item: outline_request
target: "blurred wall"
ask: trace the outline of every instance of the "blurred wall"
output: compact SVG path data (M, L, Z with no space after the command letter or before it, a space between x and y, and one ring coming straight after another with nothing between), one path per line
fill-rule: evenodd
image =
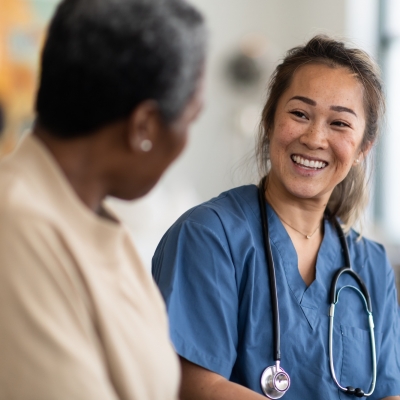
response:
M0 0L0 105L4 123L0 130L0 157L12 151L18 139L25 130L29 129L33 118L33 105L37 83L39 53L41 48L47 23L58 0Z
M191 139L185 154L168 174L172 176L184 176L188 178L201 199L205 200L233 186L249 180L248 169L253 170L245 157L253 152L257 119L254 123L251 134L242 131L236 119L247 105L252 104L262 106L265 94L268 76L286 50L303 42L316 32L345 35L345 1L281 0L192 0L207 16L210 32L210 44L207 71L206 105L202 117L193 129ZM267 50L265 66L267 74L256 90L242 91L236 90L227 80L225 69L229 56L237 51L240 43L244 36L253 32L263 34L267 41Z
M193 127L188 145L184 153L165 175L160 183L147 197L133 203L110 200L112 206L129 227L146 266L150 268L152 254L162 235L175 220L187 209L218 194L223 191L238 185L257 182L258 175L253 156L258 123L266 92L266 87L270 73L288 49L304 42L314 34L321 33L347 38L373 55L377 55L378 33L378 0L189 0L202 10L208 22L210 36L208 58L206 68L206 102L203 114ZM0 138L0 154L7 151L7 139L19 137L31 121L34 79L37 74L37 60L44 27L59 0L0 0L0 101L6 112L6 127ZM238 85L232 78L232 60L250 50L259 74L251 83ZM21 69L28 78L22 80Z
M191 0L204 14L208 21L210 34L209 55L206 68L206 104L202 115L193 127L188 145L184 153L165 175L160 183L148 197L131 204L113 200L112 204L116 211L130 226L137 246L146 266L150 268L152 255L162 235L179 216L190 207L217 195L225 190L238 185L257 181L258 177L253 158L254 143L259 117L265 96L268 77L287 49L302 43L318 32L350 39L371 53L376 54L377 34L377 0ZM228 78L227 67L230 59L239 51L241 43L252 33L264 38L266 51L259 59L262 72L259 84L248 87L236 87Z

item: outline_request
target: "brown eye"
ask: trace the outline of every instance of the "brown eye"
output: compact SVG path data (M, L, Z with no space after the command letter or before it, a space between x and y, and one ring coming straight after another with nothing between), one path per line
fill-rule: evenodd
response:
M350 125L342 121L336 121L331 124L339 127L349 127Z
M300 111L293 111L290 113L300 118L305 119L306 119L306 115Z

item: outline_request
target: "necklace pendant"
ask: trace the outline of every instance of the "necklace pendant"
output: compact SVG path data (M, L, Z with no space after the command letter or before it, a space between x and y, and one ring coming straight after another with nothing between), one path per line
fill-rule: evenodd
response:
M311 235L306 235L306 238L309 239L313 236Z

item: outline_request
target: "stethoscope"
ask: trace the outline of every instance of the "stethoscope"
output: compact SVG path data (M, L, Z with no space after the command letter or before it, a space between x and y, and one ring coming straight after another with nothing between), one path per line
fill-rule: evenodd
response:
M329 358L331 374L333 379L338 387L347 394L359 397L366 397L371 396L375 388L376 380L376 353L371 300L366 286L359 275L351 269L351 262L348 248L344 233L336 217L334 223L344 252L345 260L347 266L340 268L335 274L332 281L330 289L329 332ZM339 300L339 296L342 290L347 288L355 290L363 299L368 317L370 336L372 360L373 371L372 381L369 392L365 393L362 389L349 386L345 387L341 386L336 377L333 360L333 337L334 315L335 307ZM272 310L273 326L273 348L275 365L269 366L262 372L261 379L261 386L262 390L267 397L271 399L279 399L286 393L290 386L290 378L280 365L281 356L280 351L280 327L278 301L275 270L270 241L268 225L266 213L266 202L264 189L266 178L263 178L258 188L259 203L262 221L264 245L269 277ZM355 279L359 286L359 288L349 285L344 286L336 291L337 282L343 274L349 274Z

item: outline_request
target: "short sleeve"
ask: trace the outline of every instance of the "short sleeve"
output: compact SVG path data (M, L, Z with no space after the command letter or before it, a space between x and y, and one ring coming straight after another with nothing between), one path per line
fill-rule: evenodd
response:
M110 382L108 374L91 332L90 318L78 293L79 289L73 282L75 278L67 272L68 263L73 263L72 255L68 253L51 225L29 215L6 215L1 214L0 244L0 400L65 400L69 399L82 400L87 399L114 400L118 398Z
M377 383L373 397L377 399L381 399L385 397L400 395L400 316L395 283L394 272L387 259L386 259L387 287L381 289L386 291L386 303L381 312L384 317L383 320L384 322L381 329L381 342L379 358L377 365Z
M238 315L238 295L234 265L224 229L217 215L211 209L199 208L187 217L180 220L165 234L154 255L152 272L166 302L169 317L171 338L178 354L188 360L229 379L237 355L238 329L237 325Z

